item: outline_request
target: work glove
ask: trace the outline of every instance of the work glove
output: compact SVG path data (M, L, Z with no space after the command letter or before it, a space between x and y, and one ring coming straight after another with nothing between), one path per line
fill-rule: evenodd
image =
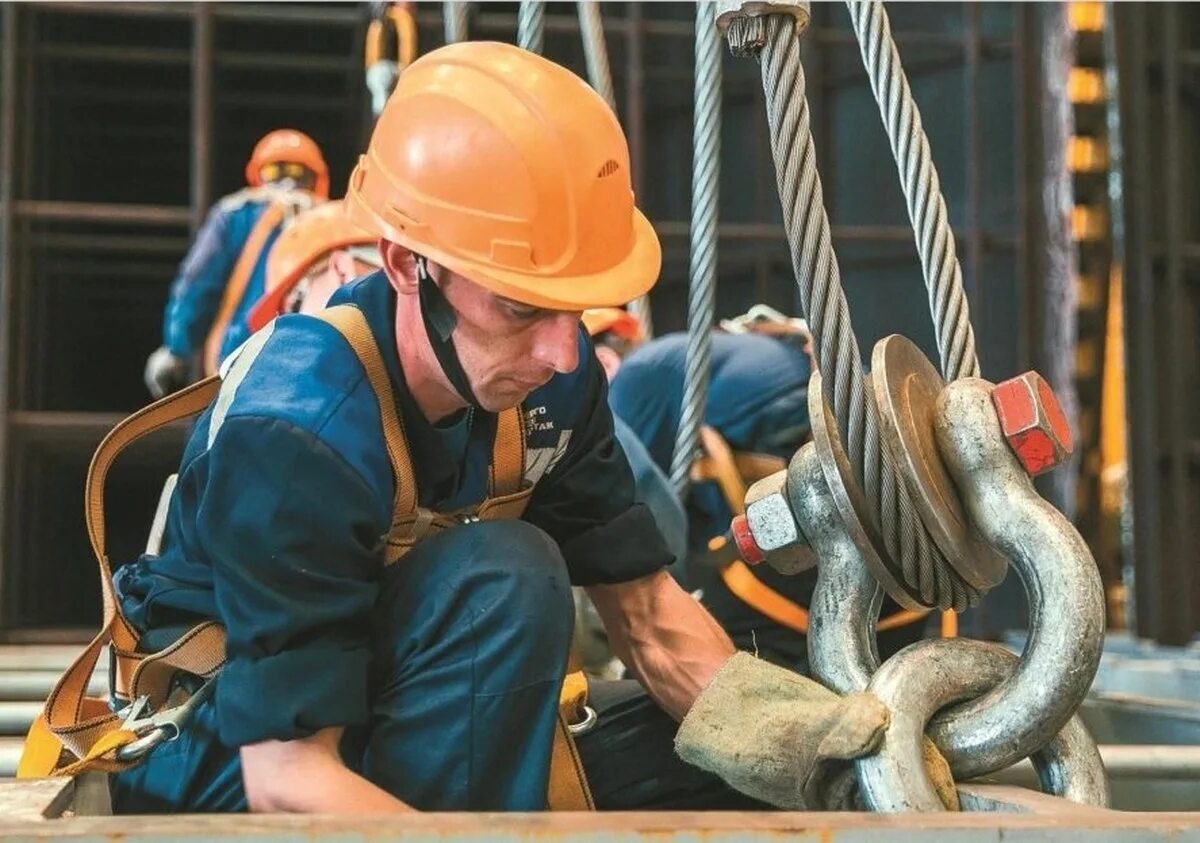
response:
M683 760L716 775L742 793L785 810L817 810L829 807L840 773L848 772L848 761L876 750L890 722L890 712L876 696L862 692L842 697L808 678L743 653L737 653L726 662L689 711L676 734L675 750Z
M157 399L183 388L188 385L190 378L190 365L188 360L175 354L164 346L157 349L148 357L144 371L144 379L148 390L153 398Z

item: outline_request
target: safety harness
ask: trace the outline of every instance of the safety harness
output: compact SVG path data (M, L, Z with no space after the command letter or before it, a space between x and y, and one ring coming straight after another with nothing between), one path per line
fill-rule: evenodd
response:
M219 367L221 346L226 332L235 313L244 296L253 272L263 254L271 234L286 221L300 212L312 207L315 200L309 192L298 190L283 190L269 186L244 189L225 200L225 206L252 201L267 201L268 205L254 224L240 253L224 289L217 313L206 337L203 349L202 364L205 377L215 375Z
M156 745L177 738L191 713L209 693L225 661L225 629L215 620L198 624L165 649L151 654L139 653L140 633L123 615L107 553L104 496L107 473L119 454L143 436L204 411L219 395L222 380L217 374L145 407L118 424L99 445L90 466L85 487L85 516L90 541L99 565L103 603L103 624L99 633L60 678L27 735L17 774L21 778L76 775L86 772L119 772L137 765ZM520 407L498 413L489 472L489 495L479 506L444 515L420 506L410 451L385 364L362 311L352 305L339 305L317 316L339 331L359 358L379 403L383 433L395 483L391 525L385 541L384 564L394 564L427 536L470 521L520 518L533 490L524 481L526 442ZM555 810L589 810L594 807L570 727L586 710L586 680L572 673L563 685L551 763L549 806ZM86 689L104 648L110 649L110 699L89 696ZM198 686L178 682L180 675L200 677Z

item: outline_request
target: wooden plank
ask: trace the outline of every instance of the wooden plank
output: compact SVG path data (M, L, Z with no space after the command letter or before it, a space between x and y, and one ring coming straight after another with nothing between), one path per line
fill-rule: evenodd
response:
M0 818L7 822L30 821L38 822L59 817L70 807L74 793L74 785L71 779L41 779L11 780L0 782Z
M884 815L837 813L722 813L686 812L561 814L415 813L401 817L319 816L268 816L80 817L52 822L1 824L0 835L27 840L108 840L137 843L166 839L264 841L326 840L417 841L586 841L590 843L645 840L660 843L727 843L754 840L774 840L798 843L1046 843L1057 840L1066 843L1200 843L1200 814L1096 812L1066 812L1058 815L985 813Z

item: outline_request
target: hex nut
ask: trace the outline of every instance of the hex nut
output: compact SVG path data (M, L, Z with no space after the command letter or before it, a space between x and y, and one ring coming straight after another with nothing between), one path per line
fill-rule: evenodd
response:
M1069 422L1049 384L1037 373L1031 371L997 385L992 391L992 399L1003 434L1009 446L1029 476L1038 476L1063 463L1072 453L1073 443Z

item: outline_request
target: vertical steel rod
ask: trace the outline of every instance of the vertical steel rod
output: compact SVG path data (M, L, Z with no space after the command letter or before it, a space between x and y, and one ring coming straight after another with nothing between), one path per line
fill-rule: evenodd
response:
M1186 343L1196 339L1185 337L1183 275L1184 209L1183 205L1180 101L1181 97L1179 7L1176 3L1163 4L1164 117L1165 131L1166 266L1165 288L1167 319L1166 351L1172 364L1166 367L1167 392L1157 397L1166 407L1168 516L1166 520L1168 539L1164 544L1164 575L1159 584L1163 613L1163 643L1183 645L1190 641L1193 630L1192 618L1193 600L1191 557L1194 552L1189 521L1188 470L1185 363L1191 355Z
M214 27L213 6L207 3L197 3L194 10L191 64L192 86L191 133L191 229L193 233L198 229L210 204L212 144L211 125L213 90L213 34Z
M980 83L982 46L979 5L974 2L963 2L963 9L966 25L965 52L966 124L965 128L967 156L966 184L967 236L967 265L969 269L965 285L968 300L975 312L984 312L986 286L983 282L983 242L981 201L982 193L982 162L980 110L982 106L983 94Z
M8 477L9 418L10 398L8 377L10 357L10 315L12 310L13 212L15 167L16 95L17 18L22 7L14 3L0 4L0 97L2 101L0 108L0 585L7 599L0 601L0 630L8 625L8 547L10 510L7 505Z

